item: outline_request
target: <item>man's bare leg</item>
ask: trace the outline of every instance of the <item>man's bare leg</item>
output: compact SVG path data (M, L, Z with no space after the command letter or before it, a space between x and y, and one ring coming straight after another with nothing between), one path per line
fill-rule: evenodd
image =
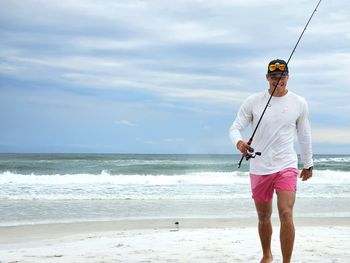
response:
M263 252L263 257L260 263L268 263L272 262L273 259L271 251L271 247L272 227L271 221L272 207L272 202L259 202L255 201L255 204L258 215L259 221L258 230L259 228L259 234Z
M280 233L280 240L283 259L283 263L290 263L293 249L295 234L293 219L293 209L295 201L295 192L277 192L278 200L278 207L280 220L281 224Z

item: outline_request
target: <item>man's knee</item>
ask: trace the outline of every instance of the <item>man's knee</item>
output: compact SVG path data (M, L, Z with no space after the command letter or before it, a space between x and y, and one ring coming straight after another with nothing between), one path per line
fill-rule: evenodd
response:
M278 195L278 205L279 215L281 223L293 223L293 208L295 200L295 193L293 192L280 192L276 195Z
M269 223L271 219L271 214L273 213L266 211L258 211L259 224L260 223Z
M269 223L271 219L272 209L272 202L255 202L257 212L259 220L259 223Z
M293 222L293 216L292 209L288 209L290 208L286 209L281 209L279 212L280 219L281 223L292 224Z

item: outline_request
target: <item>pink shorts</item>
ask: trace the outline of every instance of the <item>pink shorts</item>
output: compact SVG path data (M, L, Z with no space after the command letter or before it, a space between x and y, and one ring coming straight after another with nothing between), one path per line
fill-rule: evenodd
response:
M262 202L267 202L272 201L273 197L274 189L277 193L283 191L296 192L297 178L298 174L298 170L295 168L287 168L281 171L271 174L264 175L260 175L250 174L251 187L252 191L252 197L255 201Z

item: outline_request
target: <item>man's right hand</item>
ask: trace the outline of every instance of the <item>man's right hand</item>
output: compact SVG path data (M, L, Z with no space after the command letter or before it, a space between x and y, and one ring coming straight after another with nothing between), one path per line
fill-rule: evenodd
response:
M236 146L239 151L243 154L246 154L248 150L251 147L248 144L241 140L238 141Z

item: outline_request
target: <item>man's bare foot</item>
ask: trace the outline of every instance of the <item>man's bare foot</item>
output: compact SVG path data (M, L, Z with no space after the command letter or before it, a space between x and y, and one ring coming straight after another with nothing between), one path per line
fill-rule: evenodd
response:
M260 263L271 263L273 261L273 257L271 253L270 255L266 256L263 256L262 261L261 259Z

